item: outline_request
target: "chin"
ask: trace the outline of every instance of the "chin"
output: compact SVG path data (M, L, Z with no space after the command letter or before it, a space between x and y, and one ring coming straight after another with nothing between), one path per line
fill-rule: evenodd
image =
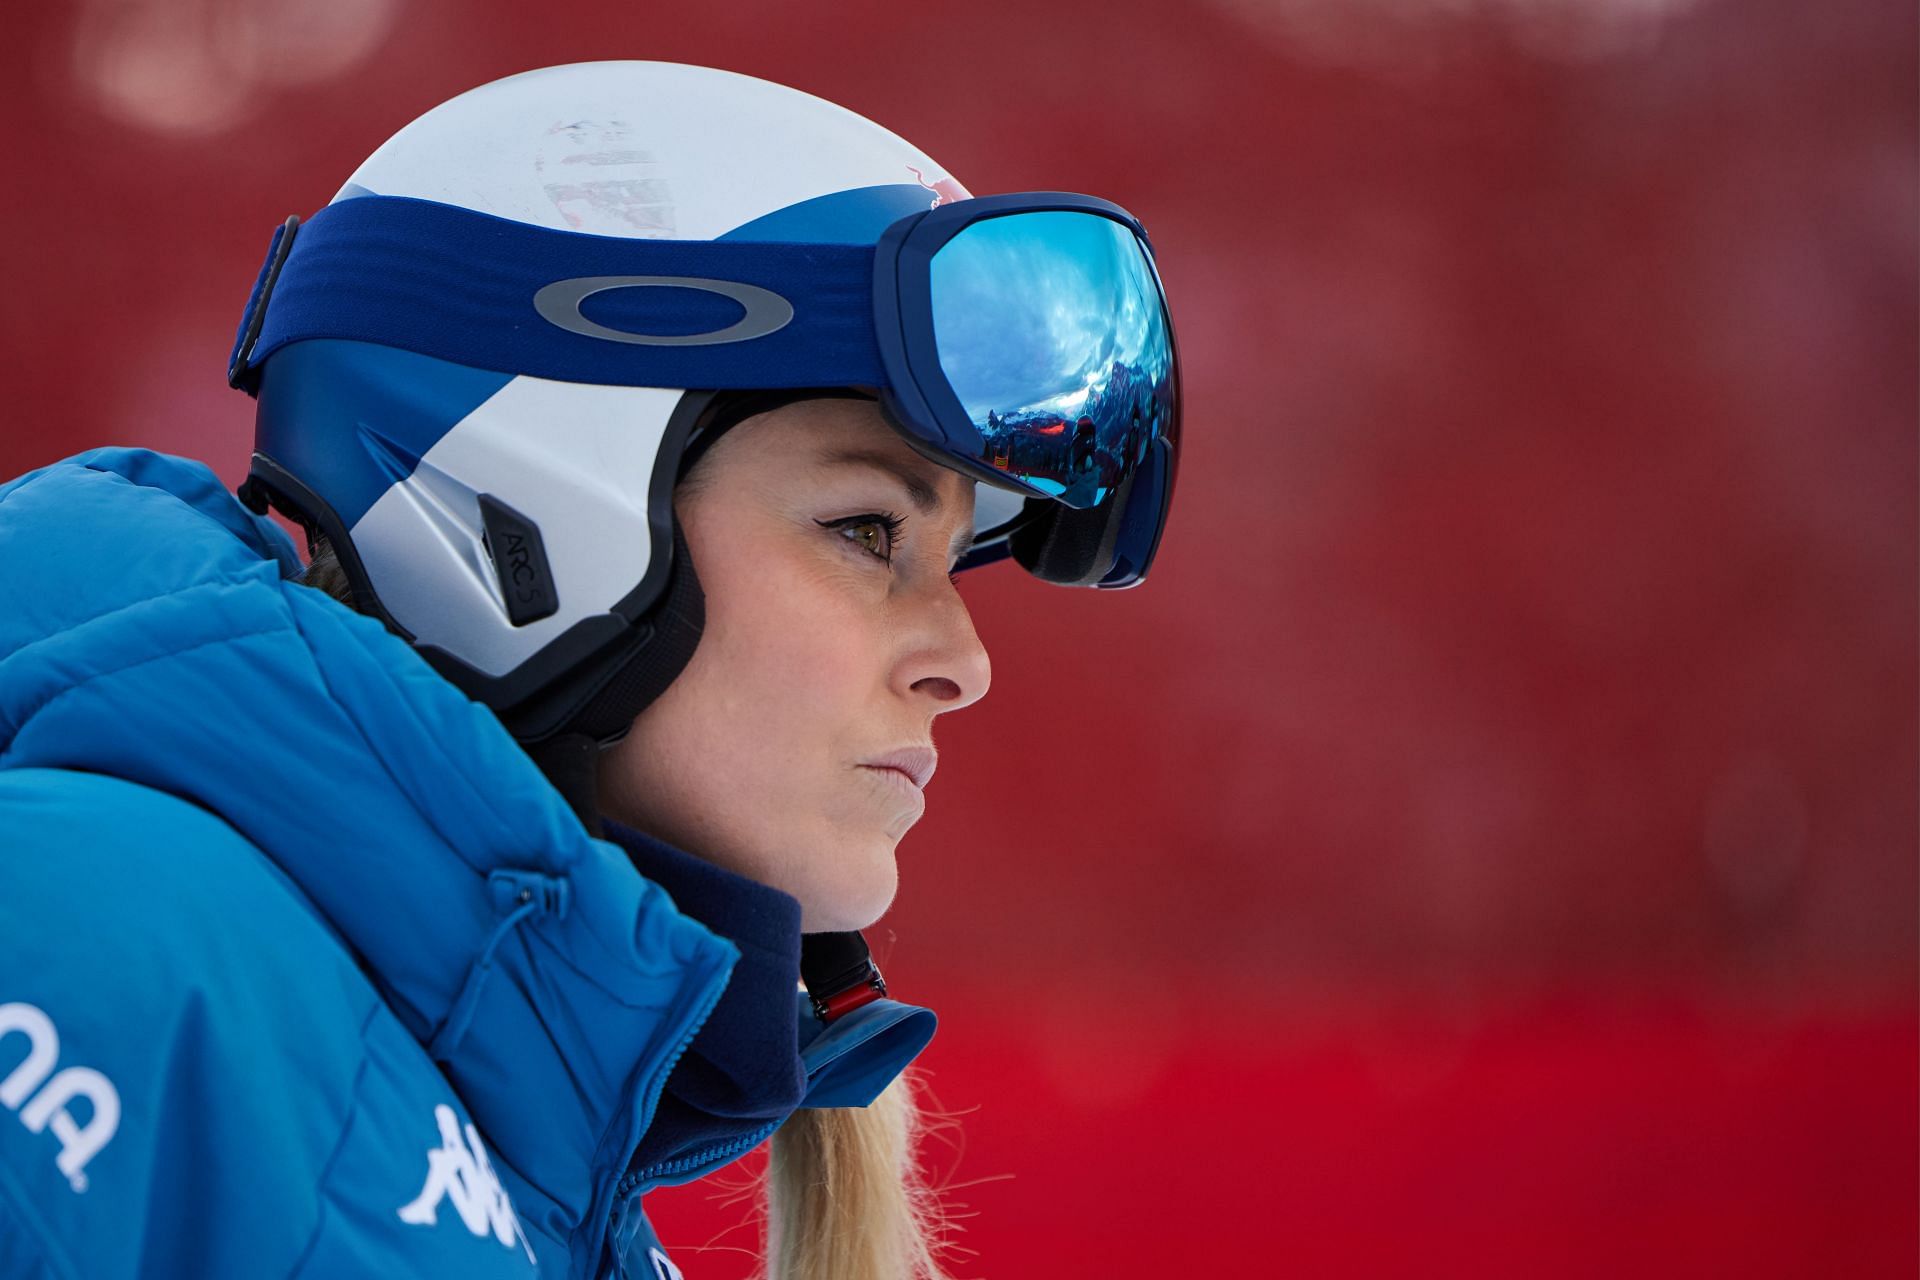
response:
M807 932L839 932L865 929L879 920L891 906L897 890L898 878L892 840L884 840L875 857L859 868L860 874L820 888L821 892L803 901L803 929Z

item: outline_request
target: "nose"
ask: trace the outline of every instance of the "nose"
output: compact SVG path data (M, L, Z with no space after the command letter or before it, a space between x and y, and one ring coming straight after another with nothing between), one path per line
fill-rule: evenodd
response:
M906 629L909 642L896 669L897 684L912 696L931 700L933 715L959 710L984 698L991 681L990 659L974 627L969 611L955 588L942 575L932 596L916 602L917 625Z

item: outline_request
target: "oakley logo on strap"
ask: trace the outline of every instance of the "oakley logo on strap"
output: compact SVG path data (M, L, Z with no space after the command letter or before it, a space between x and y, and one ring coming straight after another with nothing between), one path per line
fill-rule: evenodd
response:
M542 287L533 298L535 309L544 319L562 329L588 337L626 344L654 346L702 346L743 342L779 331L793 319L795 309L784 297L767 289L732 281L687 277L657 276L597 276L561 280ZM650 335L612 328L587 319L579 309L589 296L610 290L639 287L660 287L690 289L722 295L743 306L745 313L740 320L724 328L694 334Z

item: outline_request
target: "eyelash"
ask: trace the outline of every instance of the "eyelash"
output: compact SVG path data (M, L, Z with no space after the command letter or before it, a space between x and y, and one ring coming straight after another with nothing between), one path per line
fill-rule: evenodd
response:
M897 550L906 519L894 513L873 512L834 520L816 521L821 527L841 531L872 525L885 529L887 536L887 555L869 550L868 554L884 563L891 564L893 553ZM956 589L960 585L958 572L950 572L947 576ZM855 538L843 538L851 545L861 546Z
M874 512L828 521L815 521L823 527L841 531L856 529L866 526L876 526L886 530L886 550L885 554L865 547L857 538L847 537L844 540L866 551L880 561L890 564L900 540L900 535L905 523L904 518L896 514Z

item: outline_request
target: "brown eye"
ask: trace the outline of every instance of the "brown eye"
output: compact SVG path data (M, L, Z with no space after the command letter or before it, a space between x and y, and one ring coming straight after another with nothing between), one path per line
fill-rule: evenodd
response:
M855 544L881 561L890 563L904 522L900 517L871 513L834 521L817 521L822 527L831 529L850 542Z

